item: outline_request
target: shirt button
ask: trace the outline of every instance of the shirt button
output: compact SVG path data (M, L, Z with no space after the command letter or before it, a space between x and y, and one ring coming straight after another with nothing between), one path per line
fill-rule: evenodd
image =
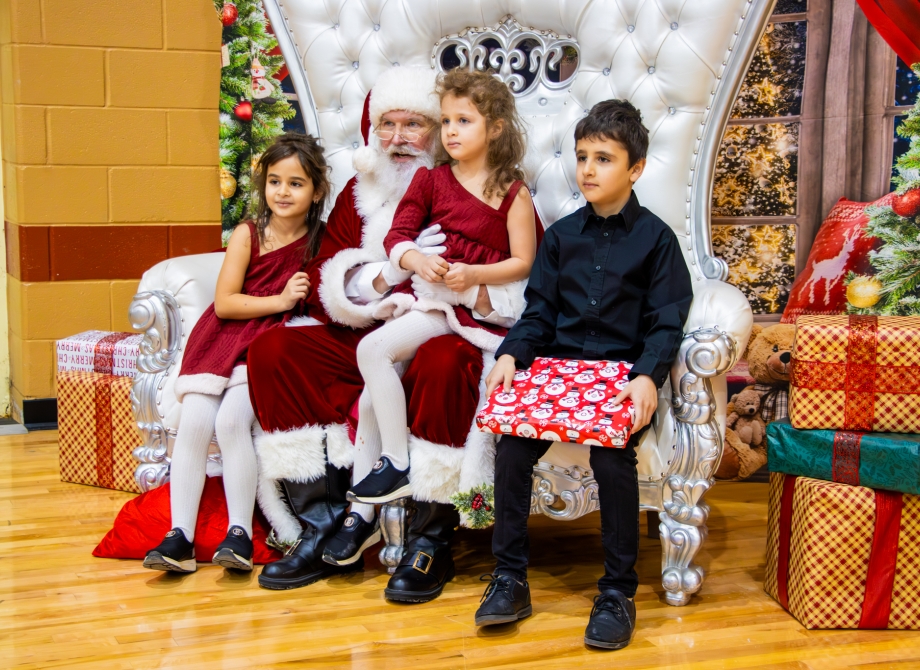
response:
M606 237L610 234L608 232L604 232L603 235L605 237Z
M600 270L601 268L601 266L599 265L595 267L596 270Z
M592 331L594 330L590 331L590 333L592 336L596 335L596 331Z
M597 301L595 300L591 300L591 304L594 305L598 304L597 303Z

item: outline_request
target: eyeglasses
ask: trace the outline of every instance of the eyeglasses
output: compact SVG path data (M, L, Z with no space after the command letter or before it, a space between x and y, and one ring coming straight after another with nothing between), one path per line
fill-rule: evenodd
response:
M378 129L374 130L374 134L381 140L385 142L390 141L398 134L405 142L410 143L415 142L432 130L431 126L421 133L411 132L383 130Z

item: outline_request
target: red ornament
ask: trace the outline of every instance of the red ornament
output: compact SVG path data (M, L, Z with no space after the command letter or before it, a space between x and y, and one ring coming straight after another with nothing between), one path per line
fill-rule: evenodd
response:
M235 116L242 121L247 122L251 122L253 115L253 110L251 102L245 100L238 103L234 109Z
M221 10L221 21L223 26L227 27L233 24L238 19L238 9L233 3L229 2L224 4Z
M896 215L906 218L911 218L920 214L920 188L915 188L900 196L896 196L892 201L892 208Z

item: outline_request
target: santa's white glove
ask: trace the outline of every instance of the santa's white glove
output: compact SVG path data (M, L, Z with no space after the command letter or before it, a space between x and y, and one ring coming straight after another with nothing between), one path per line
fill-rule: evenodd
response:
M412 282L413 290L417 298L426 298L443 302L452 305L459 305L474 309L478 298L479 286L473 286L462 292L456 292L450 289L442 283L432 283L428 282L417 275L412 275Z
M446 239L446 235L440 232L442 227L438 224L433 224L421 232L416 240L416 244L420 247L420 252L427 256L438 255L442 254L447 250L443 243Z

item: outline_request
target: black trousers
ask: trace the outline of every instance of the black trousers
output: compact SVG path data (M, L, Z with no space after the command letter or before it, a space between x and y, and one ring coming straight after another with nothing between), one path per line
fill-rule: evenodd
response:
M643 430L636 435L632 436L625 448L590 447L590 465L598 485L605 571L598 583L599 590L617 589L629 597L634 597L638 584L635 568L639 544L639 497L635 450ZM528 524L533 467L551 446L553 442L506 435L497 443L495 471L495 525L493 531L493 553L497 561L495 573L509 575L520 581L526 581L529 555Z

